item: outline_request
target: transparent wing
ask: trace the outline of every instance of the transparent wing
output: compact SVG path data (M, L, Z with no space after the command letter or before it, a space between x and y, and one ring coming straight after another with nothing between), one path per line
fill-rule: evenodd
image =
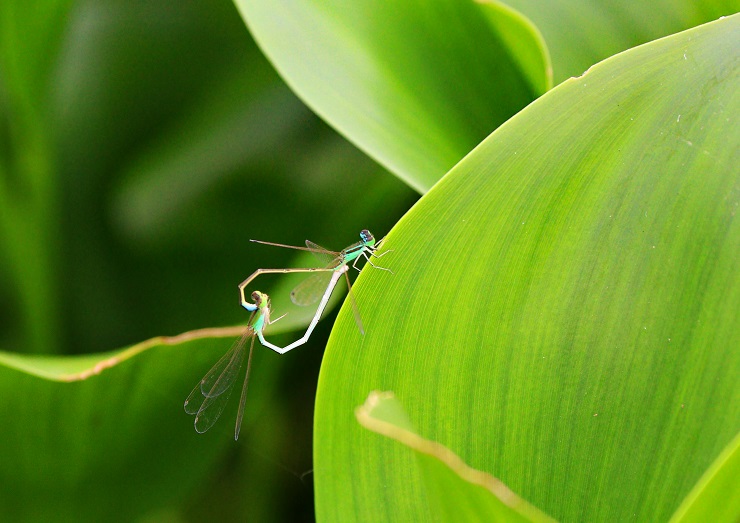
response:
M231 394L233 388L229 388L225 394L210 398L206 398L195 416L194 425L196 432L203 433L210 429L216 422L219 418Z
M255 337L253 336L251 340L248 359L247 360L247 367L240 400L235 428L235 440L238 440L244 412L248 387L248 383L250 374L254 342Z
M196 414L203 402L205 398L201 393L200 382L198 382L187 398L184 404L184 409L186 413L192 415Z
M291 300L295 305L302 306L308 306L318 301L323 295L328 285L333 273L329 270L324 272L318 272L308 278L295 287L291 292L290 296Z
M306 243L309 247L302 247L283 244L258 240L251 239L250 242L266 245L292 249L297 250L316 252L322 252L327 254L335 258L339 253L325 249L321 247L314 243L307 240Z
M339 264L338 256L340 253L328 250L306 239L306 245L308 249L320 262L322 266L328 266L335 267Z
M234 358L241 344L245 342L245 338L250 333L251 329L247 329L243 335L233 343L230 349L218 361L198 383L191 392L185 401L184 408L187 413L192 415L197 413L201 406L204 400L217 382L218 382L221 390L217 389L213 391L216 395L222 394L225 389L223 387L229 380L218 381L225 370L229 370L228 374L232 375L232 382L235 375L233 368L229 369L229 367L234 365Z
M235 348L230 362L221 375L213 385L208 394L203 394L205 398L197 412L194 422L195 430L199 433L205 432L213 426L220 416L231 394L235 382L235 378L243 362L245 352L244 348L247 337L254 338L249 336L242 336L239 340ZM220 393L214 394L215 389L221 389Z
M200 382L200 388L203 396L207 397L220 395L232 384L239 370L239 367L234 368L234 363L233 359L240 348L243 348L248 338L253 335L252 327L247 327L240 337L235 341L230 349L209 371ZM249 324L251 325L255 312L250 315Z

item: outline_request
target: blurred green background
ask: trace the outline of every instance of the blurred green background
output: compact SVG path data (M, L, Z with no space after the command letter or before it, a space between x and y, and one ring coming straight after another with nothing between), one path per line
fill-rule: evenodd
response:
M45 164L26 166L33 181L10 177L8 197L24 202L16 215L18 228L28 231L25 250L38 256L16 271L31 270L33 263L48 269L49 281L28 298L10 260L4 259L2 345L16 351L72 353L89 352L126 345L154 335L242 321L234 287L257 266L288 263L293 253L249 245L249 237L301 245L307 236L336 249L354 241L361 227L386 230L414 200L413 193L340 138L297 100L257 49L231 1L158 2L70 2L57 40L35 103L44 140L38 147ZM29 324L26 310L44 311L45 322ZM24 136L6 136L4 151L12 152ZM5 129L15 127L12 112L4 112ZM41 214L37 229L20 222ZM383 196L382 213L372 211ZM19 169L5 168L5 175L19 174ZM5 156L5 162L23 161Z
M256 47L231 1L95 1L5 4L0 87L0 346L5 351L45 354L78 354L108 351L159 335L172 335L196 328L242 324L247 316L238 303L237 285L256 268L295 265L293 252L250 244L250 237L300 245L308 238L337 250L355 241L362 227L383 234L419 196L375 164L315 116L291 93ZM275 520L312 519L311 442L313 400L321 355L332 319L321 324L308 345L282 359L256 351L254 387L248 408L261 412L259 426L249 425L249 413L238 446L229 441L236 401L233 397L221 423L220 445L231 444L220 471L213 471L208 487L199 486L186 508L152 516L196 520L237 513L258 514L266 504ZM278 500L236 482L235 467L256 467ZM259 410L260 376L272 376L270 411ZM153 383L151 389L181 405L190 389L161 390ZM232 340L214 341L214 351L225 352ZM184 430L192 431L192 419L179 410ZM201 363L192 384L209 369ZM10 501L0 492L0 510ZM202 439L201 446L213 446L213 440Z

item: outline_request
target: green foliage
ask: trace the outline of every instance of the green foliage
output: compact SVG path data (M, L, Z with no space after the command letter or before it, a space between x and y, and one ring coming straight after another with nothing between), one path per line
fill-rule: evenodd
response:
M371 389L394 390L425 441L437 442L481 474L499 478L529 506L564 521L616 519L737 518L737 502L720 515L716 501L738 490L731 442L740 429L740 400L737 396L740 293L735 269L739 260L737 152L737 17L695 27L735 11L734 2L507 1L295 2L168 2L12 0L0 3L0 397L4 429L0 461L0 512L9 520L313 520L313 480L319 521L439 519L455 505L437 503L429 492L457 489L458 476L434 457L423 458L360 427L351 414ZM228 348L239 327L202 331L196 329L244 322L235 286L258 267L306 266L311 259L246 241L257 238L299 245L307 237L336 250L354 241L362 227L388 236L389 254L378 261L395 273L367 269L355 289L367 332L362 338L346 310L340 314L321 372L315 419L311 419L316 372L332 320L321 323L310 344L282 358L261 348L256 353L244 427L237 446L232 439L236 399L209 433L198 436L181 405L194 384ZM289 308L288 291L296 280L265 278L258 286L272 295L276 314L289 313L271 333L293 340L311 312ZM470 506L489 505L489 491L478 489ZM313 116L284 83L325 121ZM239 12L263 51L250 40ZM314 422L314 466L309 454Z
M650 520L667 520L712 461L738 431L740 415L737 384L740 373L740 279L739 183L735 159L740 136L732 115L738 111L738 78L734 55L740 19L737 15L636 48L595 65L583 76L564 82L508 121L465 158L394 227L385 244L394 252L381 259L395 274L366 269L356 285L368 333L361 338L344 310L332 333L322 365L315 418L316 508L321 521L435 521L434 505L410 456L391 444L368 435L347 414L371 390L394 390L421 433L447 446L473 467L493 474L530 503L562 521Z

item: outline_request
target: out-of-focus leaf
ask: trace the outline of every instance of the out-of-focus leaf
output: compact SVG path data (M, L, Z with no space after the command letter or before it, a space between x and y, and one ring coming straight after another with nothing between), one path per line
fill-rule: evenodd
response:
M52 72L62 43L65 25L59 21L64 21L73 4L73 0L6 0L0 8L0 24L2 28L0 40L0 63L2 63L2 82L24 109L30 109L24 105L36 105L35 110L40 109L40 101L47 95L48 77Z
M740 521L740 435L738 434L713 463L697 483L671 519L669 523L699 523L709 521L717 523L732 523Z
M666 521L739 428L740 408L737 385L740 374L740 181L738 168L740 82L736 55L740 16L730 17L633 49L594 66L584 76L563 82L502 126L461 162L403 218L387 237L386 248L394 250L377 261L394 273L366 268L355 287L367 334L359 335L346 305L340 312L322 364L315 418L316 517L321 521L433 521L428 493L408 453L359 429L350 414L370 390L394 390L421 434L452 449L473 468L490 471L523 498L560 521Z
M61 319L46 314L44 305L57 302L59 296L53 280L53 267L59 255L59 246L54 229L55 221L57 183L53 174L56 163L46 112L54 64L61 51L66 16L72 4L70 0L29 1L9 0L0 3L0 246L0 266L7 270L14 288L10 298L20 318L8 337L17 338L25 334L24 350L31 352L54 351L57 347Z
M339 1L317 3L309 1L264 3L247 0L234 1L259 45L286 81L312 109L366 153L418 191L424 192L486 136L542 92L550 82L544 48L538 33L522 16L496 2L479 4L458 0L350 3Z
M504 45L508 47L508 51L515 57L522 73L528 81L534 93L542 94L552 87L552 67L548 49L545 41L537 28L529 19L499 0L476 0L481 6L481 13L485 16Z
M408 417L392 392L372 392L364 404L355 411L358 421L369 430L396 440L416 452L421 468L420 474L431 494L430 498L440 520L454 522L463 521L542 522L554 521L520 498L493 476L470 467L448 448L436 442L424 438L414 430Z

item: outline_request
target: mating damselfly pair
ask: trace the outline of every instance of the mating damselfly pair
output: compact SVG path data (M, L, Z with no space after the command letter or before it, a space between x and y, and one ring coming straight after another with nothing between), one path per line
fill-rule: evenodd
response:
M186 412L195 416L194 426L197 432L202 433L212 427L222 413L245 358L247 341L249 345L246 370L235 428L235 439L238 439L245 403L255 337L264 346L283 354L307 342L324 311L339 279L344 275L347 283L348 292L356 322L360 331L364 336L364 329L357 306L352 293L348 273L350 266L358 270L357 263L363 258L376 269L393 272L389 269L374 264L370 258L379 258L392 251L376 253L384 240L377 241L368 230L361 230L360 241L340 251L327 250L308 240L305 248L256 240L250 240L256 243L313 252L326 266L318 268L296 268L258 269L238 286L241 305L251 313L246 329L227 352L198 383L186 400L184 406ZM244 291L250 283L262 274L283 274L287 273L314 273L291 291L290 299L295 305L309 306L320 300L318 307L304 335L285 347L278 347L265 339L264 329L281 318L271 319L270 297L259 291L252 291L249 302Z

